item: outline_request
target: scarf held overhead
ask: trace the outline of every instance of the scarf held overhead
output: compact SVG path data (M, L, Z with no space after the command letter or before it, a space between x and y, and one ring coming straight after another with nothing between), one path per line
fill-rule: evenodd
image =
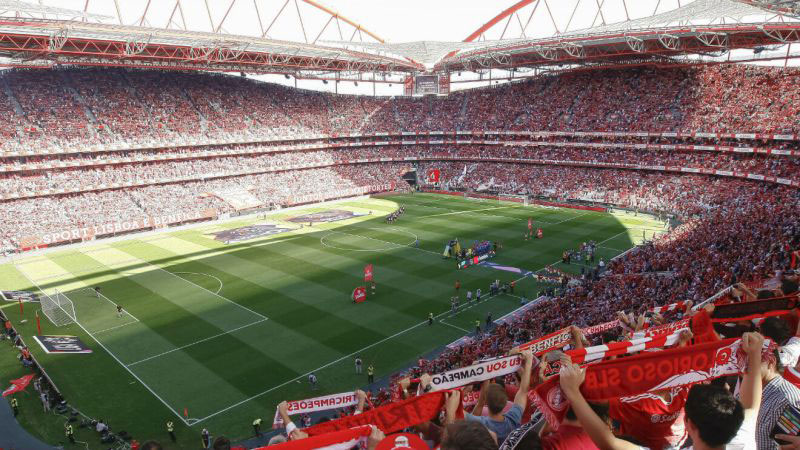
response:
M303 439L286 442L275 445L270 445L268 450L300 450L313 449L336 450L349 450L355 448L362 448L360 444L365 443L371 432L371 427L367 426L361 426L342 430ZM261 447L256 450L264 450L268 447Z
M386 405L352 416L348 416L316 425L303 430L311 436L315 436L365 425L375 425L386 434L395 432L430 420L437 416L445 401L445 391L437 391Z
M629 357L607 361L586 367L586 377L580 391L588 401L597 401L612 398L625 397L708 381L722 376L737 375L744 372L746 365L746 356L741 349L741 339L729 339L652 352L645 352ZM551 378L535 389L534 402L545 415L551 425L557 427L563 418L568 408L568 402L560 388L558 376Z
M522 350L531 349L532 353L538 357L553 350L562 348L569 343L572 338L572 335L568 327L563 329L556 331L545 336L531 341L527 343L520 345L518 349Z
M518 355L503 357L479 362L470 366L452 370L439 374L433 374L431 384L433 391L437 391L451 389L509 374L515 372L523 366L523 359Z
M345 393L335 394L303 400L291 401L287 402L288 410L288 415L304 414L352 406L358 403L357 395L353 392L347 392ZM273 424L273 428L278 428L284 425L277 410Z

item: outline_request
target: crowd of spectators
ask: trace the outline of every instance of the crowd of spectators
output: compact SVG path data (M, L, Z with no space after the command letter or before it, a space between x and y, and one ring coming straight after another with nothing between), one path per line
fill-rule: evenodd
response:
M641 314L650 308L687 300L698 303L730 285L779 278L783 296L797 290L797 281L785 276L792 250L800 249L800 196L796 188L740 179L655 171L576 167L581 163L675 166L732 171L798 180L798 161L790 156L620 148L599 149L566 140L569 145L401 145L264 152L260 145L194 149L162 146L159 150L47 157L5 157L0 162L6 168L33 162L78 165L12 172L0 181L0 195L20 197L0 204L0 242L13 248L22 237L146 216L235 211L220 192L247 192L264 205L292 205L306 198L323 199L349 189L399 183L410 162L356 162L365 159L425 159L417 166L423 180L430 169L439 169L444 188L515 193L566 200L591 201L678 215L682 223L668 233L609 263L602 274L580 277L545 296L546 307L531 308L518 317L393 377L391 389L371 393L370 401L375 407L409 395L410 378L420 378L420 394L432 374L466 366L485 358L507 354L520 344L570 326L577 349L585 344L576 330L615 319L619 312ZM360 133L483 130L800 133L800 71L739 65L662 69L642 68L583 71L546 76L500 87L456 93L444 98L377 98L341 96L291 89L236 76L114 69L9 70L0 75L0 111L8 117L0 127L0 151L23 150L160 141L179 143L187 137L206 139L304 139ZM666 406L650 430L629 417L614 416L623 434L631 433L650 449L679 448L689 435L695 448L717 448L741 436L746 448L773 449L778 446L768 435L777 419L776 402L800 408L800 390L782 381L775 360L760 367L761 335L745 332L741 345L751 364L741 381L742 398L701 385L658 396ZM444 418L417 425L428 441L445 449L514 447L504 440L534 423L538 416L528 400L529 385L544 381L527 351L522 353L523 369L504 389L484 382L474 410L461 422L454 417L464 391L447 395ZM580 371L566 360L561 371L561 387L572 405L561 432L546 428L536 433L539 448L633 448L613 435L582 400ZM759 330L778 345L788 345L788 337L774 331L785 327L771 318ZM590 339L605 343L629 338L624 329L615 329ZM492 158L526 159L535 164L485 161ZM768 142L763 145L795 149L795 142ZM751 435L740 436L738 422L747 421ZM293 440L305 437L296 427L285 430ZM730 427L724 440L709 430ZM691 345L691 335L681 334L680 345ZM123 186L84 192L90 186ZM148 161L109 161L134 156ZM35 193L43 190L63 191L55 196ZM611 399L612 408L619 412L621 399ZM673 144L677 141L664 138L652 142ZM609 138L591 142L625 142ZM717 416L702 415L704 407Z
M408 383L430 383L430 374L439 374L489 358L512 354L519 345L561 329L571 329L573 349L630 339L629 329L617 328L595 336L582 336L581 329L620 318L620 311L644 319L646 310L683 301L698 303L729 286L739 286L753 298L763 299L798 294L798 276L790 271L791 249L800 248L800 229L795 216L800 207L800 194L796 189L743 181L720 180L701 176L683 177L674 187L685 195L668 198L663 207L679 209L701 198L710 203L707 211L695 213L672 231L611 262L601 276L579 278L554 295L546 294L540 305L444 351L432 360L421 359L407 372L393 375L390 388L369 393L376 406L392 403L409 396ZM741 333L742 348L749 358L748 368L739 382L740 397L730 393L737 379L711 384L699 384L643 396L608 400L604 406L593 403L590 414L578 388L584 380L578 368L563 357L560 384L573 409L557 429L545 423L536 408L516 394L545 381L546 363L532 373L528 367L515 377L492 381L506 386L492 395L494 384L483 383L480 396L463 401L465 423L450 417L456 408L448 396L444 406L447 415L413 428L431 444L450 449L484 448L577 449L650 449L677 448L690 444L697 448L723 448L728 443L754 449L778 449L772 430L785 405L800 407L800 389L782 377L784 367L771 358L761 362L763 335L781 347L780 359L788 368L798 364L792 327L793 316L759 321L758 333ZM640 179L629 171L588 171L606 180L619 180L619 185L636 185L637 193L650 192L652 199L665 197L659 190L679 177L658 174ZM570 198L575 192L568 187L588 172L566 168L553 176L566 182L561 198ZM465 185L479 185L483 176L474 171L462 176ZM463 174L459 169L440 166L442 179ZM692 333L682 333L678 345L696 345ZM550 180L535 172L527 181L546 186ZM472 421L483 425L463 436L460 429ZM494 174L514 166L504 165L481 172ZM673 320L695 314L682 307ZM468 396L473 387L467 384L455 397ZM522 440L503 440L516 433L529 436ZM765 286L757 295L749 291L748 286ZM597 178L588 183L601 190L603 183ZM798 442L779 435L791 447ZM609 415L615 420L611 430L606 423ZM474 415L466 414L478 398ZM290 435L293 439L304 438L302 432Z
M234 207L215 193L230 190L244 190L255 196L263 207L290 206L304 196L316 196L321 199L335 198L336 193L359 187L384 186L388 183L400 184L400 176L408 170L407 164L384 163L369 165L342 166L275 172L215 179L198 178L194 181L180 183L158 184L131 188L22 199L4 203L0 228L0 247L7 249L15 248L22 238L38 236L57 231L179 213L188 216L211 209L220 214L234 211ZM142 180L142 175L131 171L130 181ZM164 169L155 166L153 175Z
M568 73L537 78L493 88L453 93L445 98L370 98L301 91L235 76L139 70L109 69L6 70L0 81L5 95L0 95L0 109L6 113L0 148L7 150L119 142L127 143L148 142L154 139L179 142L185 136L212 138L231 137L285 137L332 136L362 132L494 130L604 131L790 133L800 132L794 118L799 112L800 74L797 70L737 65L665 69L637 68Z

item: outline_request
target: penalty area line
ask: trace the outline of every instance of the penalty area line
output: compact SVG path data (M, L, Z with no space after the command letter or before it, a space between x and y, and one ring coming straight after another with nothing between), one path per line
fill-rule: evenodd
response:
M187 425L192 426L235 408L262 396L288 385L298 380L304 379L312 373L318 372L347 359L351 358L357 354L361 354L370 349L385 342L395 338L419 327L428 325L427 319L419 323L373 343L363 348L349 354L341 357L324 365L279 384L259 393L228 406L203 418L199 419ZM453 312L448 308L447 310L434 316L434 321ZM498 294L487 296L486 301L502 294ZM521 277L514 281L519 282L527 277ZM462 331L468 333L470 332L459 328ZM451 325L446 323L444 325Z

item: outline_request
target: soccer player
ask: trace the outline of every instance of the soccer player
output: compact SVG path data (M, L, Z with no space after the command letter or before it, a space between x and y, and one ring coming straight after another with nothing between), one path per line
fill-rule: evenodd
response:
M96 298L100 298L100 290L101 290L99 286L95 286L97 287L94 287L94 291L95 295Z
M466 303L468 304L472 299L472 291L468 290L466 293Z
M312 390L316 390L317 386L317 381L318 381L316 376L313 372L308 376L308 380L311 386Z
M491 311L489 311L486 320L486 330L489 330L490 326L492 322L492 315Z
M206 449L210 448L211 444L211 436L208 430L204 428L201 433L201 437L202 449Z
M459 290L461 286L460 280L457 279L455 282L455 285L454 285L456 293L457 295L459 292Z
M75 444L74 433L73 428L71 424L67 424L65 427L65 434L68 439L70 443Z
M482 293L480 288L478 288L476 292L476 302L478 302L481 298Z
M363 363L362 358L361 360L360 356L356 356L355 361L355 370L356 374L360 374L362 373Z
M434 316L432 312L430 312L428 318L429 327L430 326L432 326L434 322Z
M123 309L121 305L117 305L116 309L117 313L117 317L121 317L123 312Z
M168 433L172 442L175 443L176 441L176 437L174 433L174 425L172 421L167 421L166 425Z

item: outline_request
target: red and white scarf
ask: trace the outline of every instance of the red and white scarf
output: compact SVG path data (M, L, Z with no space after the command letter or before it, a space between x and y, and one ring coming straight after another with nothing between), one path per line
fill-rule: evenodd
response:
M386 434L392 433L431 420L437 416L445 401L445 391L437 391L378 407L353 416L348 416L319 424L302 430L311 436L316 436L364 425L375 425Z
M659 306L650 308L649 311L656 313L661 313L676 310L684 310L688 304L688 301L680 301L678 302L663 306Z
M613 398L625 397L708 381L719 377L744 373L746 366L746 354L741 350L741 339L728 339L669 349L656 352L645 352L628 357L611 360L587 366L585 381L581 387L581 392L588 401L598 401ZM534 391L533 400L539 409L544 414L551 426L558 427L567 411L569 404L560 388L559 377L555 376L538 386ZM762 358L769 358L769 348L774 348L774 344L766 340Z
M358 427L333 432L311 437L305 439L295 440L267 447L261 447L255 450L300 450L313 449L336 450L349 450L355 447L362 448L361 445L366 443L367 439L371 432L371 426L360 426Z
M609 357L637 353L641 351L659 349L674 345L679 341L680 333L689 328L684 328L675 331L673 334L647 337L628 341L617 342L613 342L603 345L570 350L564 353L576 364L584 365L599 361ZM560 361L555 361L548 364L546 371L546 376L551 376L557 374L560 367Z
M287 402L289 415L304 414L352 406L356 405L358 401L356 394L353 392L347 392L301 400L291 401ZM277 410L274 417L273 428L280 428L284 425Z
M519 346L520 351L530 348L533 354L537 356L540 356L550 351L561 348L568 344L572 340L572 335L568 327L538 338Z
M667 323L660 325L647 328L633 333L632 338L635 339L673 334L677 330L690 327L690 318L688 316L687 318L672 322Z
M456 388L509 374L515 372L523 366L523 359L518 355L513 355L479 362L470 366L452 370L439 374L433 374L431 384L433 391L438 391Z
M620 320L616 319L614 320L582 329L582 333L586 336L589 336L601 333L621 326Z

